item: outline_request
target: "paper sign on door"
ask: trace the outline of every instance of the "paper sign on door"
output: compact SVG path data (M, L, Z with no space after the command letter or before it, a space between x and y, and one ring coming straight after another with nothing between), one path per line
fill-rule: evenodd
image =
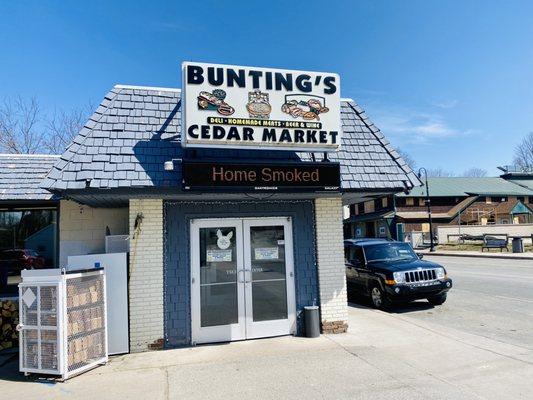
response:
M232 260L232 250L230 249L225 250L211 249L212 250L207 250L206 257L207 262L231 262Z
M267 248L255 248L254 250L255 260L277 260L279 257L278 247L269 247Z

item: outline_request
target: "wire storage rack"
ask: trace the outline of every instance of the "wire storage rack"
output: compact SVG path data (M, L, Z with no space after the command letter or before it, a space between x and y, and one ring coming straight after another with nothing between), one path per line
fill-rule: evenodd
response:
M67 271L56 269L47 269L43 270L23 270L22 281L19 285L20 319L19 329L20 353L20 371L26 374L32 373L60 375L64 380L108 361L105 278L104 269L94 269L83 271Z

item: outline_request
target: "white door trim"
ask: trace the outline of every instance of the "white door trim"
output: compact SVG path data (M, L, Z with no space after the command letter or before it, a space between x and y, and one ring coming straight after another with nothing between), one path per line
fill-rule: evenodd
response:
M191 297L191 336L193 344L202 343L222 342L245 339L244 291L244 279L240 278L242 274L240 272L243 268L242 222L237 219L197 219L190 222L190 239ZM237 292L238 322L234 324L219 326L201 327L201 304L200 281L200 253L199 232L200 228L218 228L221 227L235 227L236 235L236 270Z
M287 311L287 319L256 322L253 321L252 290L252 284L248 282L245 286L246 328L246 335L247 339L292 334L296 334L296 316L295 293L294 268L292 234L292 220L288 217L269 217L263 218L243 219L244 264L246 280L251 274L251 264L252 260L250 244L250 228L256 226L284 226L284 234L286 281Z
M192 344L222 342L272 336L278 336L296 333L296 309L292 221L290 217L246 217L244 218L210 218L194 219L190 221L191 315L191 334ZM238 306L238 323L229 325L208 327L201 327L200 267L200 253L199 232L200 228L216 228L218 227L236 227L237 274ZM253 322L252 313L252 284L245 282L251 274L243 271L251 266L250 227L255 226L275 226L284 225L285 258L288 318L283 320Z

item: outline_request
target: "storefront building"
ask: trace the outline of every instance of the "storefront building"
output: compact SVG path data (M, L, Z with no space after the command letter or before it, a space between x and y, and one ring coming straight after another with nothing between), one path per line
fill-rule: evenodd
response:
M117 85L112 89L45 179L42 186L62 197L61 207L78 210L61 219L60 226L69 227L68 236L60 239L60 260L79 251L87 236L84 225L91 226L91 240L99 241L112 224L118 234L126 224L130 237L129 278L130 351L292 334L303 335L303 307L319 305L323 333L345 332L348 326L343 248L343 207L370 195L394 193L412 188L419 181L365 114L352 100L340 100L338 75L196 64L185 64L184 93L177 89Z
M514 180L515 175L509 172L499 177L428 177L432 217L433 235L438 237L439 227L446 228L443 232L453 228L470 227L464 233L479 231L479 234L495 234L497 230L513 236L521 235L522 229L527 229L525 225L533 223L533 190L527 186L527 182L533 182L533 173L528 175L525 171L519 174L520 180ZM350 206L350 216L345 219L345 236L354 238L367 237L387 237L403 241L415 235L421 238L420 246L428 245L430 228L428 218L426 188L422 186L414 188L410 193L399 193L393 196L377 198L358 203ZM448 243L448 237L439 237L439 243ZM459 234L453 234L452 239L457 240Z

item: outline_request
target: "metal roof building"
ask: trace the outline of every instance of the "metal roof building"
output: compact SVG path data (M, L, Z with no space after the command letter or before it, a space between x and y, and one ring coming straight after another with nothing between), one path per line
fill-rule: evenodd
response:
M533 190L508 180L498 177L429 177L428 182L431 197L457 197L473 195L487 196L494 195L533 196ZM412 189L408 194L400 193L396 196L403 197L419 197L427 195L425 186L419 186Z

